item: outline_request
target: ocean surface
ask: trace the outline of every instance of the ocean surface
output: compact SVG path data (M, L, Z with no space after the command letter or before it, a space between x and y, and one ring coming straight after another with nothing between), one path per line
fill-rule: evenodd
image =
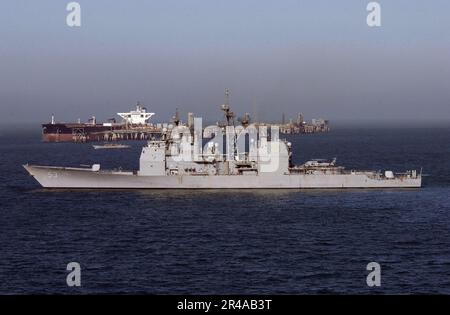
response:
M350 169L392 170L397 171L423 167L423 189L342 190L262 190L258 191L120 190L44 190L20 166L25 163L78 166L100 162L103 168L137 169L142 142L131 142L133 148L122 150L94 150L90 144L56 143L41 143L39 127L20 130L0 130L0 294L51 293L241 294L388 293L400 294L417 293L450 293L450 126L437 128L337 127L327 134L288 136L294 147L294 162L301 163L312 158L338 158L338 163ZM68 262L78 262L81 266L81 287L67 287L66 281ZM381 266L381 286L370 288L366 283L368 262L378 262Z

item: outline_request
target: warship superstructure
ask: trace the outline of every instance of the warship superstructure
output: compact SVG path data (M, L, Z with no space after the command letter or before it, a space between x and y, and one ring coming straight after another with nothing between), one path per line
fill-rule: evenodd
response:
M280 139L276 128L270 130L249 124L249 116L242 120L243 125L234 126L234 114L230 109L229 104L222 105L227 122L222 125L190 128L186 126L178 126L157 140L148 141L141 153L139 170L134 171L114 170L102 170L100 164L95 164L90 167L69 167L24 165L25 169L44 187L48 188L157 189L255 189L274 188L289 189L318 188L406 188L421 187L422 171L412 170L401 173L390 171L373 171L347 170L343 167L336 165L336 160L312 160L300 165L294 165L292 161L292 144L285 140ZM202 140L203 137L211 139L204 144Z

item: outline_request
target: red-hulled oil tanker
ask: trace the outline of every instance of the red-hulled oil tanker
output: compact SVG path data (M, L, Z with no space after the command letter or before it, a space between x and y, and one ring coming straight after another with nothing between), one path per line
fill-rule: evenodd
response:
M116 113L124 120L118 123L113 119L103 123L97 123L94 116L86 123L77 122L73 123L62 123L56 122L53 115L51 122L42 125L42 129L43 141L50 142L78 142L101 141L130 140L146 140L161 132L161 128L153 124L149 123L150 118L156 114L148 111L138 103L135 110L124 113Z

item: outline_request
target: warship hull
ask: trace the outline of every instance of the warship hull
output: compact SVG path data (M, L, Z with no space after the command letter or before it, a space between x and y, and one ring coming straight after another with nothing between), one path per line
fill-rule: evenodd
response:
M137 172L115 171L96 171L89 168L75 168L46 166L24 165L25 169L45 188L96 189L330 189L353 188L421 188L421 176L413 178L404 176L393 178L377 178L373 172L363 172L339 174L297 174L275 175L268 174L250 175L175 175L153 176L141 175Z

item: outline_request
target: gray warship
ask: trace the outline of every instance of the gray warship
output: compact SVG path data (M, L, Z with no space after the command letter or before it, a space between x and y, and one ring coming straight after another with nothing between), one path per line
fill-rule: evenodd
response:
M100 164L95 164L89 167L62 167L56 166L22 165L44 188L97 189L330 189L353 188L421 188L422 171L411 170L401 173L395 173L389 170L379 171L348 170L336 164L336 159L328 160L312 160L300 165L294 165L292 161L292 144L278 137L278 129L249 124L248 114L241 121L241 125L235 126L234 115L227 102L222 106L227 122L202 128L201 119L195 118L194 126L200 120L200 127L192 127L192 124L181 125L179 119L175 119L176 127L164 133L160 139L151 140L142 148L138 171L114 170L102 170ZM211 139L204 144L203 137Z

